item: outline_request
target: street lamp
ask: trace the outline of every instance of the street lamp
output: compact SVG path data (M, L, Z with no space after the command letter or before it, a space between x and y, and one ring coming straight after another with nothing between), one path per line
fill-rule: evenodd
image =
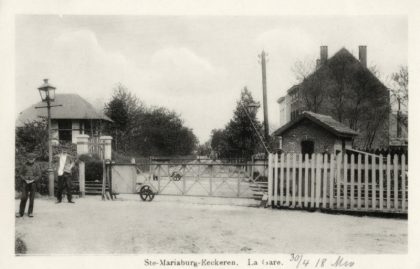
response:
M246 107L249 113L252 114L256 114L257 110L260 106L259 103L248 103Z
M267 145L263 138L256 127L250 114L254 115L255 113L256 115L257 109L261 106L257 103L249 103L245 105L244 103L240 102L239 102L242 108L249 119L254 130L257 135L267 154L269 154L270 153Z
M42 101L47 103L47 106L37 107L35 108L47 108L48 128L48 152L49 156L48 163L48 182L49 196L54 196L54 174L52 166L52 154L51 121L51 107L62 106L60 105L51 105L51 103L55 98L55 92L56 88L49 84L48 79L44 79L44 83L38 88Z

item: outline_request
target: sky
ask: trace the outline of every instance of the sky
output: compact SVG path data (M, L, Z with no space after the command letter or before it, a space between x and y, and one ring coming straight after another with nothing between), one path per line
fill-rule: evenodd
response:
M286 90L298 82L291 68L297 60L315 61L318 57L321 44L328 46L329 58L343 46L358 58L358 45L366 45L368 66L375 65L380 72L383 80L402 65L407 65L408 28L406 16L312 16L308 17L300 16L137 16L79 15L75 16L35 15L18 15L15 20L16 114L40 100L38 89L45 77L57 88L56 93L77 93L99 109L110 100L114 88L120 83L126 87L148 106L164 106L178 113L184 121L185 125L192 129L202 143L209 139L212 129L223 128L231 118L241 91L246 85L256 100L262 102L261 67L257 58L263 49L268 53L267 71L268 115L271 132L280 126L277 99L285 94ZM262 120L262 108L258 116Z

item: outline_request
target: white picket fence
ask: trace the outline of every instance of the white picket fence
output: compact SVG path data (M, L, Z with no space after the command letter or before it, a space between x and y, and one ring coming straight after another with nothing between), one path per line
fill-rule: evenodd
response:
M408 210L408 190L406 157L402 155L399 162L397 154L393 158L389 156L360 154L347 156L346 154L330 155L312 154L311 156L299 154L270 154L268 162L269 169L268 176L268 205L275 207L304 208L319 208L335 210L404 213Z

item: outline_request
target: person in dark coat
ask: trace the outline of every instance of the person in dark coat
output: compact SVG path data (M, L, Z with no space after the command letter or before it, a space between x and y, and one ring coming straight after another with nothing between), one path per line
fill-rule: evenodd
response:
M40 179L41 175L41 169L35 164L36 154L29 153L27 157L26 161L19 172L19 176L22 181L22 192L20 205L18 214L16 214L16 217L23 217L24 215L26 204L29 198L28 216L33 217L34 200L35 196L36 188L36 182Z

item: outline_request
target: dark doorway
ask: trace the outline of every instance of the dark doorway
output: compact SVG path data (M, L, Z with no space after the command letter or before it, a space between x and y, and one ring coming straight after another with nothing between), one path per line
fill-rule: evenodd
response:
M59 139L60 141L71 142L72 140L72 121L70 120L59 120L58 123L59 135Z
M311 156L314 152L314 142L309 140L306 140L301 142L301 151L304 157L306 153L307 154L308 154L310 159Z

